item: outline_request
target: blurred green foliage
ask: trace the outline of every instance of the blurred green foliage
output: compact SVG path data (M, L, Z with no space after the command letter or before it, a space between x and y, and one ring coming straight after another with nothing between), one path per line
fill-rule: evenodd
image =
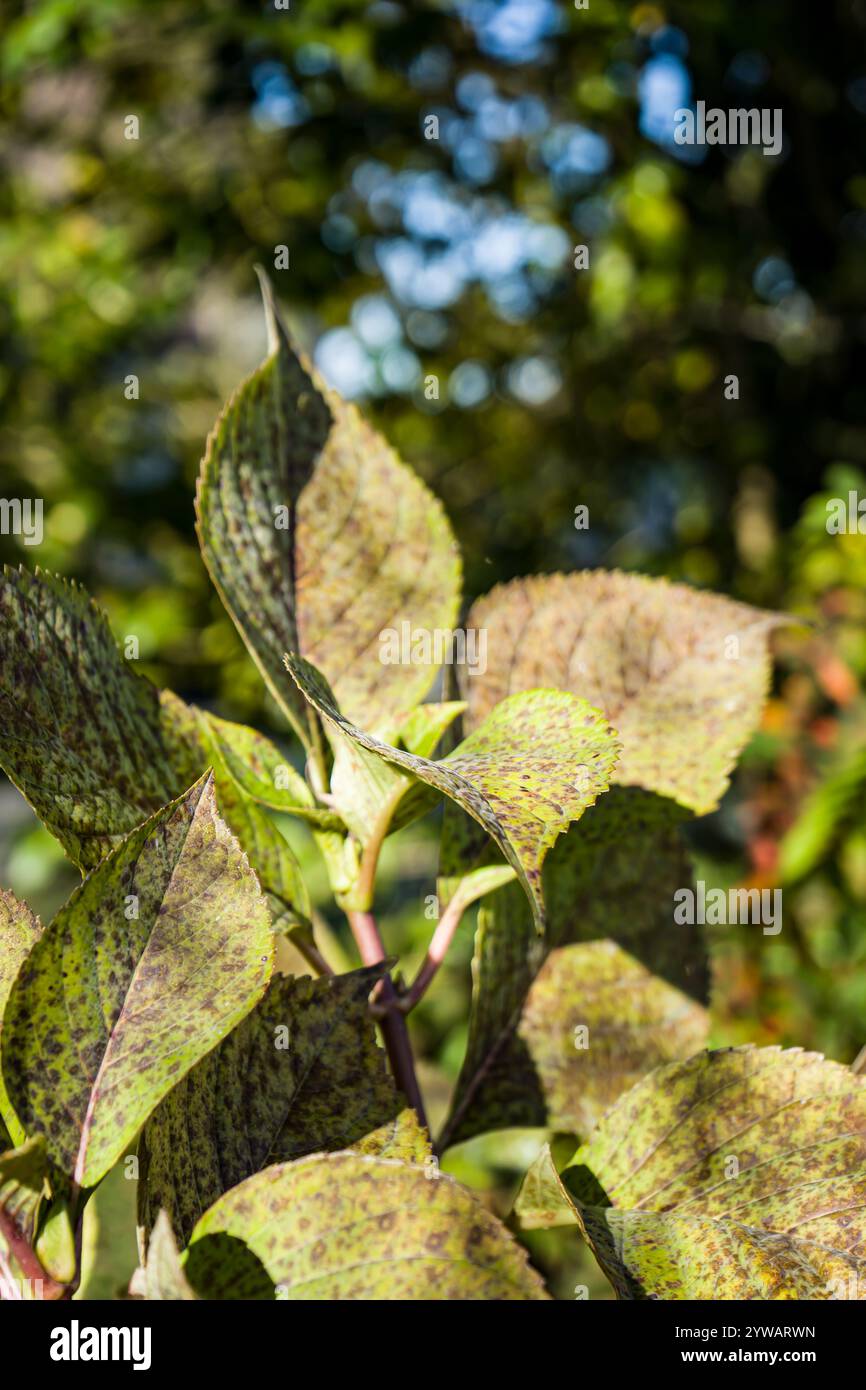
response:
M714 931L717 1040L797 1043L851 1061L866 1041L866 536L827 534L827 499L866 492L866 254L864 5L733 5L714 0L652 5L593 0L587 11L549 0L377 1L295 0L286 12L263 0L7 0L0 23L0 496L44 499L43 543L0 535L3 558L78 577L106 607L118 638L136 635L146 672L186 696L285 735L207 578L194 539L192 499L202 444L223 400L264 353L252 264L268 266L293 326L337 384L356 396L444 500L465 554L467 600L515 574L600 564L663 574L799 614L812 625L780 640L777 682L763 726L721 811L694 827L698 873L712 884L784 885L784 932L772 939L744 926ZM465 1046L472 922L464 922L446 971L412 1020L434 1115L442 1110ZM389 841L381 890L386 939L410 971L430 935L423 905L435 878L435 822ZM0 878L49 916L75 881L55 844L8 786L0 794ZM677 149L669 139L672 108L700 98L710 105L782 108L785 150L773 160L750 148ZM535 1139L518 1136L494 1158L481 1140L448 1160L503 1209ZM532 1243L564 1298L580 1279L574 1248L547 1234ZM322 871L306 832L291 828L321 911L328 911ZM333 950L351 951L343 925L332 915ZM574 246L589 247L589 270L574 269ZM727 375L739 377L739 399L725 399ZM589 529L574 526L578 505L589 507Z

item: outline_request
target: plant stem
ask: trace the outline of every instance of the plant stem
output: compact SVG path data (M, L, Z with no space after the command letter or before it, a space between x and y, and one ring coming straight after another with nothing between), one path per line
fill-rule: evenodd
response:
M465 903L458 892L451 900L440 918L430 942L426 956L409 989L397 997L396 1006L403 1014L410 1012L417 1004L428 988L443 961L466 908Z
M388 973L382 980L380 995L383 1011L379 1021L395 1082L406 1097L408 1103L415 1111L421 1124L429 1128L415 1071L413 1056L405 1017L394 1005L397 999L396 990ZM384 946L375 918L369 911L349 911L348 918L362 961L366 965L378 964L386 958Z

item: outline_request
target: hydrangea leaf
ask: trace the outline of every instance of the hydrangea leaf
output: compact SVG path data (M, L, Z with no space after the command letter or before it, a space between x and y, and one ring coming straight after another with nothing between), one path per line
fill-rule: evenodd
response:
M92 1188L119 1158L150 1113L174 1085L249 1012L266 987L272 965L273 941L267 907L249 863L216 810L212 779L209 775L130 834L82 884L43 932L22 965L9 996L3 1022L3 1074L14 1109L28 1133L44 1135L49 1156L80 1188Z
M368 1007L369 994L385 968L380 966L322 979L274 977L264 998L239 1026L183 1079L152 1115L140 1140L139 1223L146 1232L162 1208L183 1245L205 1210L227 1190L266 1166L314 1152L348 1148L397 1117L402 1105L387 1072Z
M195 1301L197 1297L186 1277L170 1220L164 1211L160 1211L155 1220L148 1245L147 1258L143 1271L142 1290L143 1296L150 1301Z
M0 1057L2 1057L2 1016L15 978L24 960L41 933L41 924L26 904L18 900L10 892L0 889ZM14 1147L23 1144L27 1136L15 1114L6 1090L0 1064L0 1119Z
M544 867L544 892L548 915L543 942L537 938L523 897L512 885L493 894L480 909L473 972L473 995L467 1051L440 1148L487 1130L515 1126L545 1126L585 1135L617 1093L661 1060L690 1055L707 1037L708 964L701 928L673 923L674 892L692 881L692 866L678 827L685 814L670 801L633 788L613 787L553 849ZM575 1027L589 1026L588 1048L575 1046ZM460 854L447 861L453 876ZM472 863L472 844L461 847Z
M296 928L307 929L310 915L310 899L297 859L286 840L265 810L243 790L237 779L230 774L222 755L221 745L210 736L210 727L204 712L185 702L168 689L160 692L160 702L178 776L187 787L208 767L212 767L219 811L254 868L268 902L275 932L292 934ZM255 736L255 732L235 725L245 735Z
M547 1298L539 1276L530 1267L525 1253L502 1224L472 1193L435 1169L354 1153L316 1155L269 1168L229 1191L203 1217L193 1233L185 1268L195 1287L211 1293L205 1284L210 1277L231 1288L232 1268L226 1237L241 1241L262 1262L281 1300L531 1300Z
M11 637L0 658L0 763L71 859L84 871L95 867L122 838L214 766L220 810L251 860L271 898L275 921L290 928L309 915L309 904L295 856L266 813L247 797L229 772L211 736L205 715L168 691L161 692L133 671L118 649L103 613L78 587L41 572L5 571L0 586L0 609ZM262 762L270 764L272 746L252 730L219 721L222 746L235 739L235 773L249 753L251 777Z
M317 805L310 789L303 777L296 771L271 741L254 729L219 718L209 713L201 712L206 729L223 767L240 792L257 802L320 827L339 830L343 826L340 817Z
M400 1161L429 1167L436 1164L428 1131L419 1123L414 1110L407 1107L352 1146L353 1150L363 1154Z
M184 789L173 773L171 731L165 727L157 690L122 659L103 613L79 587L40 571L5 569L0 584L0 616L6 635L0 658L0 764L74 863L84 870L94 867L123 836Z
M493 710L488 719L444 759L435 762L385 744L351 724L337 707L327 684L311 665L295 655L286 655L286 665L335 738L349 740L369 759L370 754L407 773L417 782L454 801L479 822L514 869L529 898L537 926L542 927L544 913L541 889L541 863L556 838L606 790L617 754L616 735L601 715L584 701L561 691L537 690L512 697Z
M499 587L473 605L466 626L487 631L487 673L464 680L468 727L476 727L499 701L518 691L545 685L570 690L599 708L617 729L624 747L613 778L620 785L634 785L671 798L700 815L713 810L727 787L729 773L758 722L771 674L767 638L774 628L794 620L661 579L602 571L525 578Z
M658 1068L619 1100L562 1176L561 1191L572 1201L578 1222L621 1297L675 1299L866 1299L866 1081L845 1067L801 1050L744 1047L706 1053ZM526 1205L532 1223L544 1212L543 1184L536 1180ZM555 1207L557 1193L548 1172L545 1189Z
M419 702L434 680L434 664L384 663L380 633L405 622L426 631L450 630L456 620L460 589L460 560L452 532L440 503L351 405L326 389L298 356L276 314L269 286L263 281L270 355L228 402L209 439L197 494L198 533L204 559L218 592L272 692L303 737L307 726L305 704L284 674L282 651L300 651L332 680L340 704L353 720L371 729Z

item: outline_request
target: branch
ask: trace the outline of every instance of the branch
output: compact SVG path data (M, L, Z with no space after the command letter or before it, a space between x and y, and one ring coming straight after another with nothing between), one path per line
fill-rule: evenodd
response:
M405 1014L409 1013L417 1004L423 996L444 960L458 926L468 905L458 890L455 894L442 914L431 939L425 959L409 989L396 998L396 1008Z
M429 1128L415 1071L413 1056L405 1017L395 1006L398 997L391 977L387 973L382 980L379 997L383 1010L379 1021L394 1080L424 1127ZM368 911L349 911L348 919L364 965L378 964L387 957L375 918Z

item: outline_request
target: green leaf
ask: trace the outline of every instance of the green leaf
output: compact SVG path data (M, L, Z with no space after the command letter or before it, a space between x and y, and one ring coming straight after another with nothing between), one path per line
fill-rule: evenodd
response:
M860 820L866 791L866 732L859 709L856 717L841 722L839 741L825 767L821 769L820 780L799 809L796 819L784 836L779 847L779 874L784 887L793 884L813 871L830 849L847 823Z
M341 829L343 824L338 816L318 806L308 785L269 739L250 727L229 722L202 711L205 727L222 766L240 792L257 802L324 828Z
M348 740L370 764L370 755L407 773L411 779L456 802L482 826L514 869L529 898L539 929L544 916L541 888L541 863L556 838L606 790L618 747L614 733L595 709L563 691L537 690L505 700L486 721L445 758L437 762L389 746L352 725L340 712L325 681L313 667L297 656L286 655L286 665L337 741Z
M558 1197L565 1200L612 1282L623 1297L678 1299L866 1299L866 1080L816 1054L746 1047L706 1053L658 1069L621 1098L562 1176ZM519 1204L528 1225L564 1219L549 1170L536 1176Z
M294 855L266 813L245 795L223 760L221 748L231 746L235 775L254 779L262 768L272 766L272 745L251 729L214 720L168 691L158 692L147 680L135 674L119 652L103 614L80 589L44 573L6 570L0 583L0 607L13 637L0 660L0 763L71 858L83 871L93 867L132 829L187 788L213 764L220 810L263 880L278 929L288 929L309 916L309 902ZM212 737L214 726L220 731L219 747Z
M453 628L459 603L461 562L442 506L353 407L325 389L297 355L277 317L268 283L263 280L270 355L228 402L209 439L197 495L198 532L203 556L218 591L271 691L304 738L308 711L281 667L284 650L301 651L332 681L340 703L352 719L371 729L418 703L432 683L436 668L431 664L385 664L379 634L404 622L428 631Z
M533 1300L546 1298L541 1281L506 1228L468 1191L434 1169L351 1153L314 1156L264 1170L223 1196L197 1224L187 1256L186 1272L196 1288L213 1296L214 1281L229 1292L234 1282L228 1237L241 1242L261 1261L281 1300Z
M433 807L438 799L436 793L359 743L331 728L334 760L331 778L331 796L359 846L380 845L385 836L403 827ZM383 736L383 741L422 758L430 758L444 734L465 706L460 701L424 705L394 720ZM330 704L337 707L333 695L329 690Z
M187 704L171 691L163 690L160 696L166 727L170 731L175 760L185 784L190 785L208 765L212 767L219 811L250 861L267 898L275 932L292 934L297 926L308 927L310 900L297 859L284 837L265 810L243 791L238 780L230 774L222 755L221 744L211 737L208 717L194 706ZM246 744L248 734L251 742L260 736L242 726L229 726L240 731Z
M92 1187L110 1169L163 1096L247 1014L264 990L270 974L273 942L268 911L248 862L217 812L210 776L131 833L81 885L36 942L15 980L3 1017L3 1075L14 1109L28 1133L44 1135L50 1156L78 1187Z
M174 769L172 732L165 724L157 691L122 659L103 614L79 587L38 570L33 574L5 569L0 584L0 618L7 635L0 658L0 764L74 863L84 870L94 867L121 838L185 788Z
M41 1202L45 1195L48 1167L44 1142L40 1139L31 1139L16 1149L0 1154L0 1300L6 1301L39 1298L39 1291L30 1284L37 1267L33 1256Z
M154 1223L150 1238L144 1271L143 1288L144 1297L151 1301L194 1301L198 1298L186 1278L170 1221L166 1213L160 1210Z
M488 661L486 674L464 679L468 727L476 727L504 697L545 684L572 691L603 711L619 733L623 748L613 779L620 785L634 785L671 798L700 815L714 809L728 785L728 774L758 722L770 679L768 637L773 628L795 620L664 580L612 572L594 571L523 579L496 588L472 607L466 626L487 631Z
M387 1072L368 1008L369 994L385 969L379 965L342 976L317 979L275 977L263 999L244 1021L167 1096L146 1125L140 1143L139 1224L148 1231L160 1209L164 1209L183 1244L205 1209L231 1187L266 1166L317 1151L347 1148L399 1115L400 1101Z
M10 892L0 889L0 1058L2 1058L2 1019L8 997L19 969L41 932L41 924L26 904L16 899ZM14 1146L22 1145L26 1137L25 1132L15 1114L7 1093L0 1064L0 1119Z
M440 1148L488 1130L516 1126L544 1126L580 1134L588 1131L620 1091L659 1061L690 1055L706 1039L708 969L702 929L673 923L674 892L692 881L692 867L678 828L684 814L669 801L634 788L612 788L554 848L544 867L544 892L548 915L544 939L539 941L522 895L512 886L495 893L480 909L473 973L474 986L468 1047ZM588 1048L576 1046L575 1027L588 1026Z

